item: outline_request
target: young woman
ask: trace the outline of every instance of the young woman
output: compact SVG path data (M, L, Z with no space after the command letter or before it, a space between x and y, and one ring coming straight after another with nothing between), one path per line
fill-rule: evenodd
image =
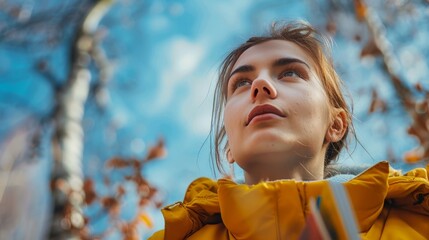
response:
M166 207L162 210L165 220L165 230L156 233L151 239L298 239L304 228L310 200L320 195L327 187L329 181L341 181L348 193L356 216L361 239L429 239L429 184L427 174L429 167L418 169L403 175L389 167L386 162L379 163L356 176L342 175L326 178L335 173L330 167L331 162L336 159L352 126L351 114L341 91L341 82L329 58L327 39L306 23L293 22L286 25L273 27L270 35L251 38L229 54L223 62L216 90L212 124L214 133L214 154L218 167L222 171L221 157L224 153L229 164L236 164L244 170L245 184L238 184L228 179L212 180L203 177L190 184L183 201Z

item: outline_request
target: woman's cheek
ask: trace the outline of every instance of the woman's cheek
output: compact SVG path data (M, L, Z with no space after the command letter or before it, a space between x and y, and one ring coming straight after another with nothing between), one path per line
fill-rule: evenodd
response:
M232 131L235 127L234 126L234 116L233 112L234 112L232 108L231 104L227 104L225 107L224 118L224 123L226 132L229 137L232 133Z

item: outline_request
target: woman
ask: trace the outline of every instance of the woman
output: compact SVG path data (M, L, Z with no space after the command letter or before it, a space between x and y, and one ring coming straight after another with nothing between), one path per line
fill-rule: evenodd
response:
M404 175L390 168L386 162L382 162L366 170L357 176L339 175L325 179L334 173L329 167L345 144L345 140L352 125L351 114L341 91L341 81L335 71L326 51L327 41L309 25L301 22L293 22L283 26L274 26L269 36L251 38L229 54L222 65L214 102L214 113L212 123L215 132L214 145L215 156L218 167L222 172L221 152L225 153L227 161L231 164L235 163L244 170L245 184L238 184L228 179L221 179L216 182L206 178L200 178L191 183L183 201L166 207L162 210L165 220L165 230L156 233L151 239L298 239L304 228L310 200L320 195L327 187L329 181L341 181L348 192L359 227L360 237L364 239L429 239L429 184L426 169L417 169Z

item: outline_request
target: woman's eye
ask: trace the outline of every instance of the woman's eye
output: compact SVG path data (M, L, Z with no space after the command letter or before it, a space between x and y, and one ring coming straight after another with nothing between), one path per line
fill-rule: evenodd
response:
M286 71L282 73L281 72L280 78L287 77L300 77L300 75L294 71Z
M240 87L246 86L250 85L249 86L252 84L250 80L246 79L239 79L241 80L237 80L234 86L235 88L236 89Z

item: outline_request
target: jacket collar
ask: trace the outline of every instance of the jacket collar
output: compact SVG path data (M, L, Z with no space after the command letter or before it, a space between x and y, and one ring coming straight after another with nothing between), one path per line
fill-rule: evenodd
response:
M220 209L223 222L230 232L238 239L249 239L251 235L253 239L265 239L257 234L265 234L271 232L276 232L276 236L288 236L293 239L298 237L298 235L304 227L305 221L305 216L308 211L309 200L318 196L328 187L328 180L308 182L300 182L292 180L284 180L260 183L252 186L237 184L229 180L222 179L217 182L219 187L218 192ZM361 231L368 230L378 216L382 209L387 192L387 182L389 170L389 165L385 162L381 162L362 173L344 184L350 196L350 199L355 210L357 219L360 224ZM367 201L369 196L372 201Z
M291 180L283 180L268 182L264 182L251 186L236 183L226 179L221 179L216 182L206 178L199 178L189 185L184 202L179 202L166 207L162 210L165 220L165 239L183 239L189 236L207 224L223 222L230 233L238 239L245 239L251 237L258 240L258 234L270 232L291 237L299 234L304 226L305 215L308 210L308 203L310 198L320 195L327 186L327 180L308 182L302 182ZM388 186L389 166L387 162L380 162L344 184L349 194L357 216L361 231L367 231L381 212L387 194ZM367 200L370 195L370 201Z

